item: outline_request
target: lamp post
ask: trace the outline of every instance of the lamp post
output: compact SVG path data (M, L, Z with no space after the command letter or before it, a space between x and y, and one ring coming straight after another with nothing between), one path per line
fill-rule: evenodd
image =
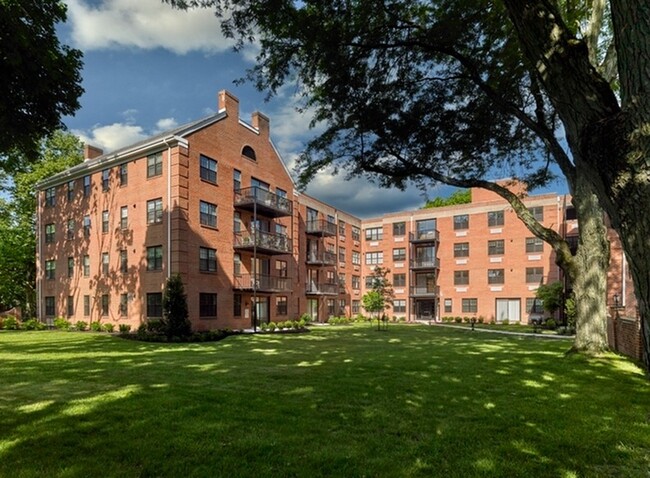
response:
M621 309L621 305L620 296L617 292L613 297L614 302L615 318L617 321L620 317L619 309L620 310Z

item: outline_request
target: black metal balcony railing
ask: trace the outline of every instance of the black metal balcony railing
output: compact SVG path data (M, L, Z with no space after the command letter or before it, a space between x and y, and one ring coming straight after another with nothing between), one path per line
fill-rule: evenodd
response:
M412 262L410 264L411 269L440 269L440 260L437 258L417 258L410 261Z
M312 235L323 236L335 236L337 233L337 224L321 219L314 219L306 222L305 228L306 234Z
M439 286L430 286L425 285L421 286L411 286L410 291L410 296L417 297L435 297L439 296L440 288Z
M335 283L319 283L309 282L306 287L306 294L311 295L338 295L339 288L339 284Z
M292 290L290 278L271 275L261 274L254 275L252 274L245 274L235 277L234 286L235 289L244 290L255 290L261 292L287 292Z
M410 242L439 242L439 234L438 230L432 229L427 230L422 230L414 232L409 234Z
M314 265L335 265L337 257L335 253L325 251L323 252L308 252L306 260L307 264Z
M268 232L260 231L254 233L244 232L235 233L234 242L234 248L242 250L252 250L257 249L258 252L265 254L287 254L292 252L292 241L287 236Z
M235 190L234 206L251 212L256 210L258 214L270 217L274 217L291 216L293 212L293 206L292 201L287 198L256 186L253 187Z

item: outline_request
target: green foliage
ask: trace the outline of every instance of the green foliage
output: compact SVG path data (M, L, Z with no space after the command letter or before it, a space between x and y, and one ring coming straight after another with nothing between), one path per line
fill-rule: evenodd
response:
M187 298L180 275L177 274L170 277L167 281L163 295L163 312L165 328L165 332L168 337L184 337L191 334L191 324L188 318L188 313Z
M384 298L379 291L375 290L371 290L362 296L362 305L364 309L368 312L372 314L378 314L386 308L386 304Z
M94 321L90 323L90 330L96 332L100 332L102 329L102 324L98 321Z
M114 331L114 324L110 323L106 323L102 325L102 330L106 332L111 333Z
M3 318L3 329L6 330L19 330L20 328L20 323L17 318L10 316Z
M427 200L425 204L422 209L427 209L447 206L463 204L467 204L471 203L471 189L462 189L452 193L448 198L437 197L431 200Z
M59 0L43 0L36 2L0 1L0 29L3 33L3 40L0 46L0 88L3 93L3 106L0 110L0 155L4 160L4 170L13 171L25 165L14 156L17 150L32 161L37 155L39 140L61 126L61 117L73 114L79 107L78 99L84 91L81 86L82 52L59 43L57 25L66 20L66 4Z
M536 297L541 300L544 310L550 314L554 314L560 307L562 303L563 285L559 280L550 284L543 284L539 286L536 292Z
M126 334L130 332L131 328L131 326L127 324L119 324L119 325L118 329L121 334Z
M88 323L84 321L77 321L75 325L76 330L80 331L84 331L88 329Z
M53 322L54 326L57 330L70 330L72 323L66 319L62 317L56 317Z
M557 325L555 320L552 318L547 318L545 322L545 327L549 329L555 329Z
M25 330L43 330L46 328L45 324L44 324L38 320L33 318L27 320L22 323L22 328Z
M576 306L574 297L569 297L565 302L565 313L567 321L567 324L575 329L577 311L576 310Z

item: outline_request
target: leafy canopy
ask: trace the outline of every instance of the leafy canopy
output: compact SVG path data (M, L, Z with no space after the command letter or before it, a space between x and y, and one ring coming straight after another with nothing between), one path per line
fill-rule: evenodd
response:
M441 197L437 197L433 199L427 201L423 208L424 209L434 208L454 205L463 204L467 204L471 203L471 189L466 189L464 190L460 190L453 192L450 196L445 198Z

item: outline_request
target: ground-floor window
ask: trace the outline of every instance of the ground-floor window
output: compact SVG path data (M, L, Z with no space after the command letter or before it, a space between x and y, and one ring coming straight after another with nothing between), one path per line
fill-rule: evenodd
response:
M121 316L126 316L128 313L128 294L123 292L120 296L120 304L119 311Z
M444 312L447 313L451 313L452 311L452 300L451 298L448 298L444 299Z
M84 309L84 316L86 317L90 316L90 296L88 295L84 295L84 301L83 305Z
M352 300L351 311L352 314L359 314L360 310L360 301L358 300Z
M542 300L535 298L526 298L526 309L527 313L532 314L544 314L543 304Z
M333 299L327 299L327 312L328 316L333 316L335 313L335 300Z
M70 317L74 315L74 297L72 296L68 296L67 299L67 315Z
M287 297L285 296L279 296L277 297L276 298L276 314L279 315L287 315L288 311L288 304Z
M477 312L477 299L475 298L465 298L467 299L462 299L462 312L465 313L473 313Z
M162 311L162 293L147 293L146 297L147 299L147 317L157 318L161 318L163 316Z
M241 294L234 294L233 301L233 315L236 317L240 317L242 314L242 298Z
M200 293L199 296L200 313L200 317L208 317L217 318L217 293Z
M402 299L398 299L393 301L393 312L396 313L405 313L406 311L406 300Z
M101 310L102 316L107 316L109 313L109 294L105 294L101 296Z
M51 296L46 296L44 300L45 300L45 315L48 316L54 316L55 314L55 297Z

